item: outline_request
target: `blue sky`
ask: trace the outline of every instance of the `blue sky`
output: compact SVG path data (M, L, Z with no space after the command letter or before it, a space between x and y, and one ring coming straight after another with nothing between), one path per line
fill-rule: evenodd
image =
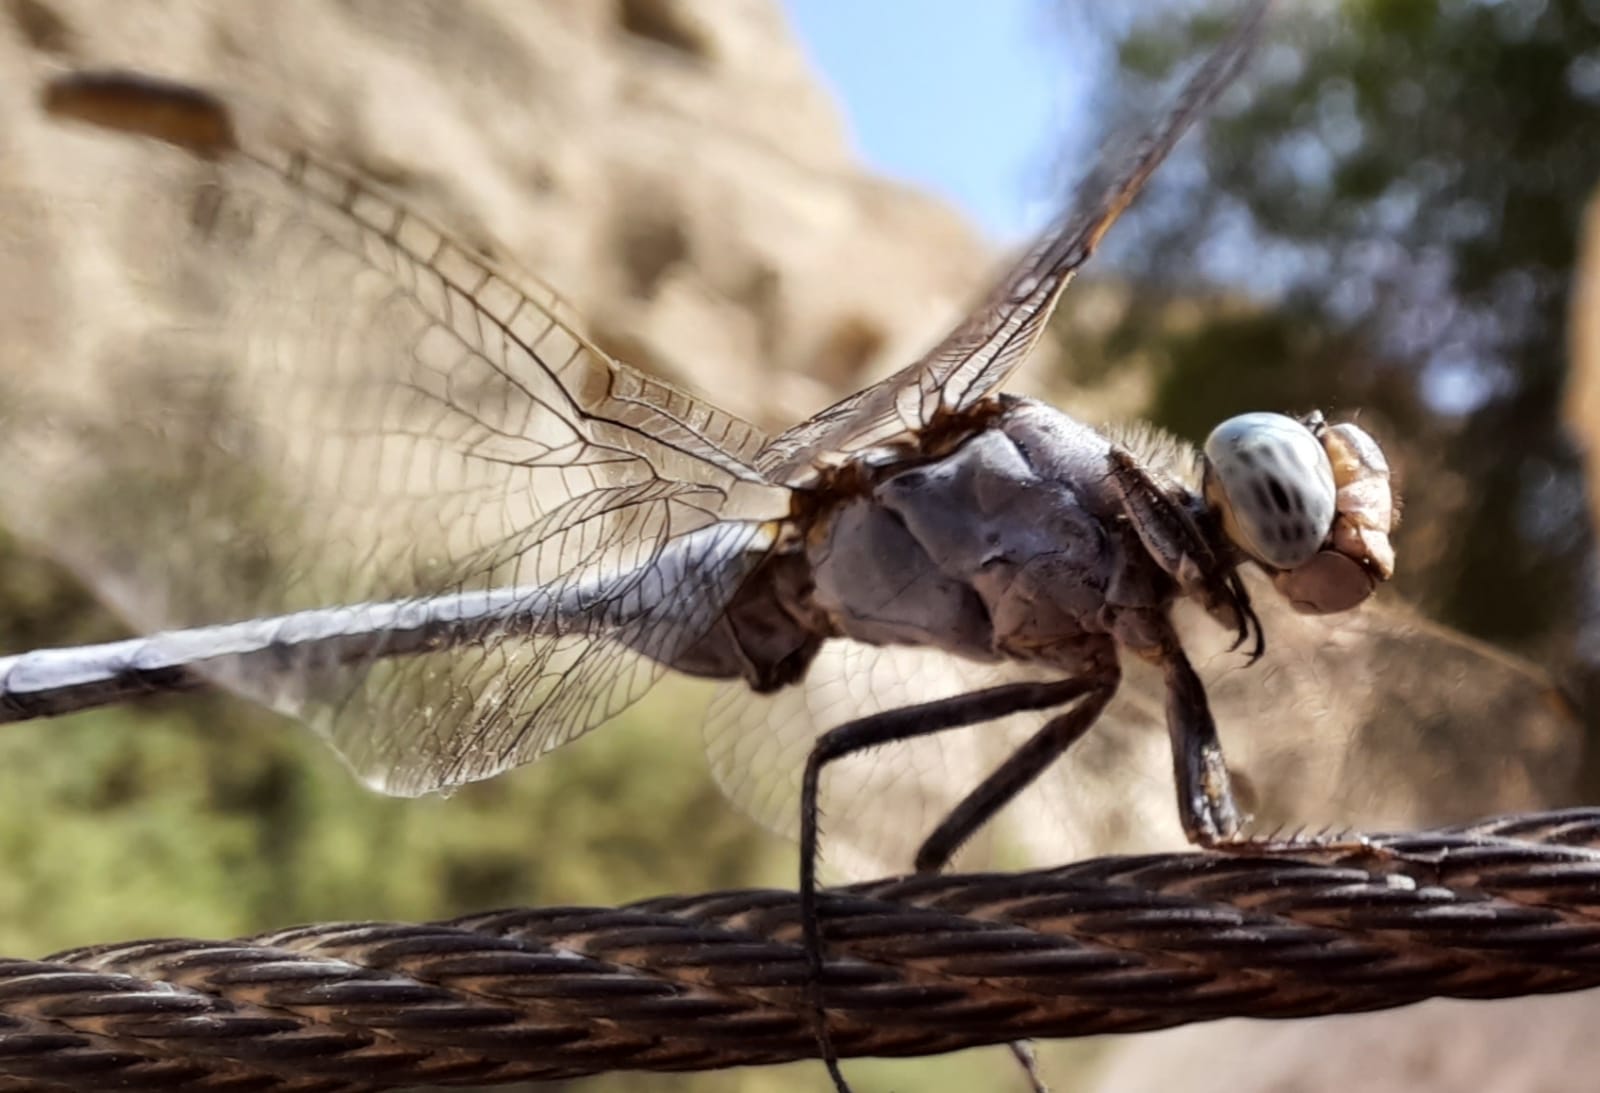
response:
M1051 210L1052 179L1058 178L1061 156L1083 139L1080 106L1102 54L1072 48L1072 24L1063 18L1060 0L784 0L790 19L812 60L839 99L862 159L875 170L928 188L959 205L996 241L1013 241L1041 223Z

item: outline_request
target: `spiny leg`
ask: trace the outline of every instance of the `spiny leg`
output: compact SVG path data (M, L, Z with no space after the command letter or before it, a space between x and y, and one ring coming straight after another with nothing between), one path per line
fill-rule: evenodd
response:
M1192 511L1181 500L1181 492L1156 480L1124 449L1114 446L1108 458L1110 477L1126 516L1148 554L1178 585L1183 594L1197 597L1209 613L1237 631L1236 648L1255 634L1252 660L1259 658L1264 650L1263 633L1233 559L1202 526L1203 515Z
M917 873L934 873L943 869L963 844L1060 757L1092 727L1116 691L1120 676L1113 666L1108 676L1080 678L1071 681L1081 685L1084 699L1068 711L1051 719L983 782L958 803L922 844L913 863Z
M1032 1041L1012 1041L1006 1046L1023 1071L1025 1077L1034 1093L1050 1093L1039 1070L1037 1057Z
M925 840L915 858L915 870L920 873L940 872L965 842L1061 756L1093 726L1115 693L1121 675L1113 663L1096 677L1078 677L1086 697L1067 712L1051 719L983 782L963 799ZM1034 1093L1048 1093L1030 1041L1012 1041L1007 1045Z
M1353 856L1379 868L1397 856L1362 835L1347 833L1262 837L1246 833L1243 829L1248 819L1234 801L1229 770L1204 688L1170 626L1165 623L1161 648L1156 655L1164 670L1167 693L1167 718L1174 762L1180 819L1188 839L1199 847L1247 856L1306 857L1347 861Z
M1169 629L1159 655L1167 689L1166 714L1173 756L1180 821L1189 840L1197 845L1212 848L1237 839L1245 818L1233 798L1231 779L1204 687L1173 633Z
M1155 657L1165 670L1168 697L1167 717L1174 755L1180 817L1189 840L1202 847L1244 854L1289 855L1317 852L1325 856L1356 854L1388 860L1369 839L1349 834L1261 838L1242 833L1245 818L1233 800L1230 777L1204 689L1167 622L1162 621L1163 639ZM1146 551L1188 594L1197 595L1209 612L1239 629L1236 647L1255 634L1252 660L1264 652L1264 635L1234 561L1213 542L1200 521L1204 518L1188 509L1177 493L1158 482L1126 450L1114 447L1108 458L1111 479L1130 522Z
M1015 713L1058 706L1084 693L1085 685L1076 679L1035 683L1010 684L924 704L892 710L849 722L818 737L804 769L801 800L799 906L807 968L807 980L820 1054L839 1093L849 1093L828 1028L823 991L823 938L816 878L819 843L818 794L822 769L831 762L871 748L989 721Z
M1265 647L1259 623L1233 561L1223 553L1198 522L1200 517L1183 502L1181 493L1157 481L1123 449L1114 447L1108 458L1111 481L1132 527L1152 559L1175 580L1182 594L1196 596L1213 616L1238 628L1237 646L1255 632L1254 660ZM1151 643L1142 653L1162 666L1167 691L1166 716L1173 755L1180 821L1190 842L1208 848L1236 839L1245 819L1233 799L1231 779L1204 687L1183 650L1169 617L1164 612L1141 619Z

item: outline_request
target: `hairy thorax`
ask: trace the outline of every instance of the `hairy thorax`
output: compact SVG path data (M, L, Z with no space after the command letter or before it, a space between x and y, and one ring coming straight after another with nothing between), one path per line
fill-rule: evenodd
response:
M1110 484L1107 438L1045 404L1019 399L940 457L905 461L882 468L857 489L819 505L792 551L776 555L751 578L716 629L676 666L699 674L742 677L764 690L798 679L823 640L837 636L875 645L903 644L930 647L980 661L1013 658L1048 665L1071 675L1114 658L1114 642L1139 648L1149 613L1165 614L1173 595L1173 584L1141 547Z

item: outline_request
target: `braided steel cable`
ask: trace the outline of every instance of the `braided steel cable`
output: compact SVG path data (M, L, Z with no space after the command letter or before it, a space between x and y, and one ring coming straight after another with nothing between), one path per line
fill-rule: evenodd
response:
M1433 997L1484 998L1568 991L1600 985L1600 808L1507 817L1440 831L1372 838L1369 850L1340 845L1261 855L1209 852L1106 858L1035 873L900 877L827 891L823 903L828 940L826 995L834 1041L843 1056L928 1054L1027 1038L1131 1032L1231 1016L1290 1018L1389 1008ZM795 893L745 890L651 900L620 908L513 909L424 924L356 923L310 925L233 941L158 940L94 946L36 961L0 960L0 1093L96 1088L343 1092L425 1085L567 1078L616 1069L679 1071L783 1062L814 1056Z

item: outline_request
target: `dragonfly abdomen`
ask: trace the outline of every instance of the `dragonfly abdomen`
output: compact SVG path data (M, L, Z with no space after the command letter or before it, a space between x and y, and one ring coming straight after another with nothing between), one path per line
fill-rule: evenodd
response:
M153 694L221 684L236 687L255 697L278 696L273 705L285 704L317 674L382 657L401 656L486 638L532 615L547 614L548 597L538 590L501 589L484 592L320 609L229 624L163 632L151 636L89 646L40 650L0 659L0 721L18 721L85 710Z

